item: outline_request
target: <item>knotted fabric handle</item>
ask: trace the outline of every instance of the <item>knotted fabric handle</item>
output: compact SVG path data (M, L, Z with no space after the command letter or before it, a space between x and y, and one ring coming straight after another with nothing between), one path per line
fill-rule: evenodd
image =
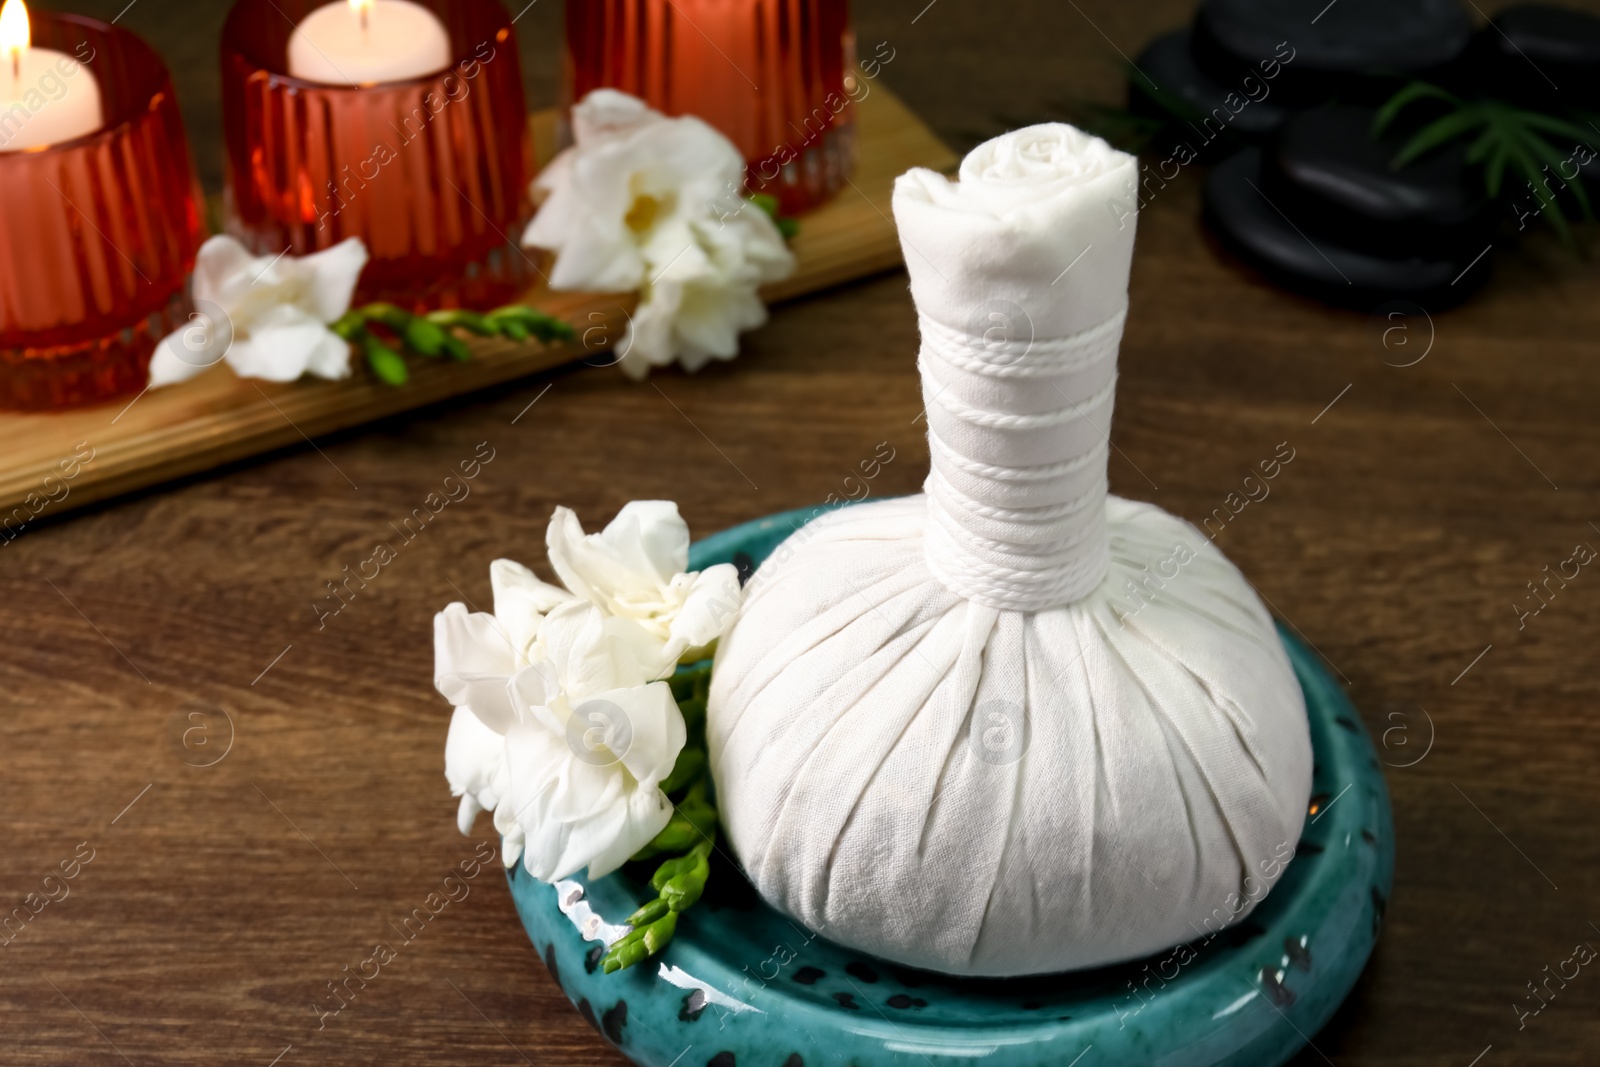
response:
M925 485L929 506L925 541L928 564L940 581L961 597L999 609L1037 611L1069 604L1098 586L1109 565L1105 510L1108 435L1116 380L1116 357L1126 309L1086 330L1061 338L1034 338L1032 320L1015 304L998 299L976 310L967 329L955 329L922 316L919 364L929 427L931 470Z
M986 142L963 158L957 179L915 168L896 179L893 207L921 327L920 369L929 430L931 469L925 485L929 511L924 536L926 561L942 584L966 599L998 609L1032 612L1059 607L1083 598L1103 580L1110 564L1105 512L1107 456L1118 348L1125 320L1137 205L1137 160L1080 130L1055 122L1017 130Z

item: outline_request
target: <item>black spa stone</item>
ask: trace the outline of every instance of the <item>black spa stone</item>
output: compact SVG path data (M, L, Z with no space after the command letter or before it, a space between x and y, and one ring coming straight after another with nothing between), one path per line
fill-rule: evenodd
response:
M1316 103L1338 94L1346 100L1362 95L1357 80L1376 75L1392 90L1392 77L1435 76L1463 55L1471 38L1472 25L1466 5L1455 0L1204 0L1194 22L1194 55L1199 66L1211 79L1228 85L1273 57L1282 64L1280 83L1284 101Z
M1249 147L1215 167L1207 177L1204 195L1205 221L1221 242L1274 283L1326 302L1369 310L1391 299L1404 298L1431 310L1461 302L1488 278L1495 253L1487 247L1446 256L1384 256L1355 250L1327 237L1308 235L1303 225L1292 220L1262 192L1262 150Z
M1214 158L1220 158L1238 147L1238 140L1258 140L1279 127L1291 113L1275 97L1275 80L1259 70L1230 84L1217 83L1200 70L1190 52L1190 30L1184 29L1164 34L1150 42L1135 60L1136 71L1129 74L1129 105L1132 112L1165 121L1172 129L1168 139L1189 143L1203 161L1210 161L1212 146L1227 146Z
M1407 137L1393 132L1375 140L1370 132L1376 111L1360 106L1330 104L1300 112L1282 126L1265 156L1260 184L1263 194L1312 238L1326 238L1353 250L1393 258L1445 259L1462 253L1475 254L1488 242L1501 211L1485 194L1481 174L1466 164L1464 146L1458 143L1435 151L1397 170L1391 165Z
M1491 24L1481 30L1473 46L1478 85L1529 107L1565 109L1575 107L1594 108L1600 105L1600 18L1587 12L1549 4L1532 3L1512 6L1496 13Z

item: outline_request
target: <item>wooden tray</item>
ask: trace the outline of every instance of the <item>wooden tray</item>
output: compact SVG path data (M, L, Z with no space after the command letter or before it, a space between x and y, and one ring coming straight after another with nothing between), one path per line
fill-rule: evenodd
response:
M36 517L53 515L115 495L167 481L584 358L621 340L634 295L555 293L540 286L526 295L526 302L572 322L581 340L569 344L521 345L498 339L472 341L474 360L464 363L412 359L410 381L403 387L386 386L361 371L345 382L306 380L282 384L240 379L221 364L188 382L101 405L62 413L0 413L0 537L7 541ZM800 231L791 246L799 261L794 275L763 290L770 304L890 269L902 262L898 239L888 214L893 178L914 165L949 171L959 160L901 101L877 84L857 110L859 162L852 184L830 203L802 217ZM541 112L532 121L536 151L542 161L554 152L556 112Z

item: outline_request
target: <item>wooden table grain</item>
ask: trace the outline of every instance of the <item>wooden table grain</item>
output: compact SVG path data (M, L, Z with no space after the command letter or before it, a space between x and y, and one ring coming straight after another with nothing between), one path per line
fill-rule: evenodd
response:
M560 502L597 525L630 498L674 497L697 534L838 493L857 462L887 441L896 456L871 487L876 496L916 491L927 464L914 362L917 332L903 274L894 274L780 308L735 364L631 383L612 370L577 367L490 391L35 527L0 549L0 911L39 909L0 944L0 1059L9 1064L623 1064L567 1004L524 937L497 871L482 873L340 1013L321 1015L337 982L490 839L458 836L441 766L448 707L431 689L430 616L449 600L488 601L487 563L502 554L539 563L547 514ZM1582 545L1600 546L1599 270L1536 240L1506 254L1489 289L1465 307L1385 324L1281 294L1217 252L1198 223L1198 181L1188 173L1153 197L1141 218L1113 435L1112 488L1200 522L1285 442L1295 459L1216 539L1346 684L1387 762L1398 836L1398 876L1379 949L1351 999L1295 1065L1442 1067L1593 1064L1600 1055L1600 972L1550 980L1579 943L1600 944L1600 836L1595 833L1600 572L1588 567L1535 602L1529 594ZM882 77L960 148L1055 100L1115 97L1119 57L1187 17L1187 4L859 2L861 41L895 50ZM123 18L172 57L204 172L215 180L215 36L223 8L184 0L137 0ZM337 615L317 621L327 591L472 456L488 458L464 499L449 504ZM535 103L552 103L559 10L543 0L519 22ZM108 18L127 0L75 5Z

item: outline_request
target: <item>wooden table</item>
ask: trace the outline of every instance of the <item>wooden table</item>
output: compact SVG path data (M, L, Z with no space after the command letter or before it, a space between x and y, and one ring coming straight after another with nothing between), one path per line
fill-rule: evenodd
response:
M0 1060L20 1064L622 1064L547 978L492 870L450 907L340 1015L320 1021L313 1004L484 841L458 836L441 766L448 707L431 690L430 615L451 599L487 602L487 563L501 554L538 562L549 509L563 502L597 525L630 498L675 497L697 533L825 498L882 441L896 450L873 493L915 492L927 463L914 367L915 321L901 274L781 308L736 364L633 384L614 371L582 368L547 375L36 527L0 550L0 807L9 830L0 862L0 910L61 893L0 949ZM1369 317L1288 298L1217 255L1197 222L1197 183L1191 174L1156 195L1141 220L1110 465L1113 489L1201 520L1283 441L1296 452L1267 497L1233 518L1217 541L1345 680L1388 764L1400 848L1397 883L1378 952L1352 998L1296 1065L1579 1065L1600 1056L1600 974L1587 967L1520 1029L1514 1007L1584 940L1600 946L1596 634L1600 573L1586 568L1520 628L1515 606L1581 542L1600 546L1598 274L1537 241L1508 256L1488 290L1466 307L1407 324L1410 348L1384 348ZM1184 18L1187 5L1017 4L1019 31L973 0L859 3L861 41L896 49L884 78L960 148L1057 98L1114 95L1117 56ZM143 0L124 19L174 56L200 156L215 158L213 51L220 10L177 0ZM494 452L464 500L451 504L341 612L319 629L314 605L482 442ZM537 102L553 94L555 0L545 0L520 23ZM126 1L75 5L108 17Z

